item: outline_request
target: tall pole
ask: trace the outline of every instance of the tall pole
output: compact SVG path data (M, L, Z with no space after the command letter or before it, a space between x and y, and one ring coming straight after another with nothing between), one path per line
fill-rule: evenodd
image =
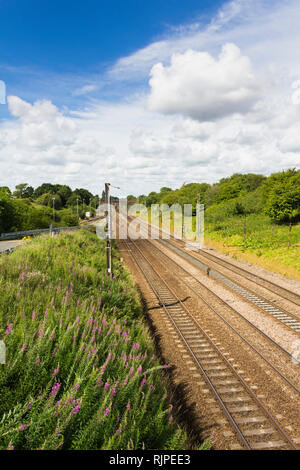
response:
M78 199L79 199L77 196L77 217L79 217L78 204Z
M105 191L106 213L106 223L107 237L106 244L107 266L107 271L110 276L112 272L111 246L111 221L110 200L110 193L109 189L110 183L105 183Z
M198 239L200 239L201 222L200 221L200 195L198 192L197 197L197 203L196 212L197 216L196 223L196 228Z
M55 198L52 198L53 204L53 221L55 221Z

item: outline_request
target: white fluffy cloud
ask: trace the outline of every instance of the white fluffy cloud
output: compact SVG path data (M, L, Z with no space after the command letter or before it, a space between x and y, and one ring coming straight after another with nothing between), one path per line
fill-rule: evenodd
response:
M253 72L249 58L242 55L238 47L228 43L222 47L218 60L208 53L189 50L182 54L176 54L172 55L170 66L165 66L161 63L156 64L151 71L149 105L151 110L167 114L182 114L201 121L210 121L237 113L245 113L249 111L262 95L262 88L258 79Z
M89 101L72 111L63 111L51 102L40 100L30 103L18 97L9 97L8 104L12 118L0 122L0 185L13 186L23 181L35 186L46 181L66 183L74 187L86 187L95 192L101 192L105 181L121 187L121 194L143 194L164 186L179 187L183 182L200 181L212 182L236 172L258 172L266 174L300 164L300 69L296 44L299 40L300 5L298 0L233 0L225 5L206 27L197 23L176 29L167 37L118 61L107 74L99 78L111 86L113 92L134 87L134 93L117 102L113 93L114 101ZM97 88L88 76L84 78L81 89L77 81L71 96L83 95Z

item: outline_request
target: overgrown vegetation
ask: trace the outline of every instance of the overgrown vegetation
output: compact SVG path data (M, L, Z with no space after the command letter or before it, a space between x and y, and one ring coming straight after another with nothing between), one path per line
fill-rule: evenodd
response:
M0 187L0 232L21 231L48 228L51 223L54 226L71 226L78 225L79 218L84 219L86 212L91 212L93 216L99 203L99 197L94 195L84 188L72 190L69 186L56 184L45 183L35 189L25 183L17 185L14 193L6 186Z
M72 234L63 233L53 238L46 236L36 238L11 254L0 257L0 338L4 339L7 350L7 365L0 365L0 449L132 449L143 448L166 449L184 449L189 447L187 436L174 422L172 404L162 384L162 373L168 373L155 357L151 340L143 322L142 311L137 293L129 277L114 253L114 277L105 276L105 255L104 244L93 234L83 230Z
M300 280L300 265L299 246L292 247L300 244L300 171L295 169L288 170L272 174L268 177L254 174L235 174L228 178L223 178L217 183L212 185L195 183L185 184L179 189L162 188L159 193L152 192L147 196L140 196L139 201L145 203L148 207L155 203L166 203L170 205L177 203L181 205L191 203L195 206L199 194L201 203L205 204L205 244L214 246L223 252L246 260L271 270ZM186 234L187 238L192 236L191 232ZM196 223L194 218L193 223L194 231Z
M137 197L138 201L147 205L166 203L170 205L177 203L181 205L192 203L194 208L199 194L200 202L206 206L206 215L209 221L221 221L231 216L242 216L254 213L264 213L269 216L270 220L276 223L296 222L300 220L300 171L295 169L290 170L275 173L268 177L256 174L235 174L230 177L221 179L218 183L210 185L206 183L191 183L182 185L181 188L173 190L166 187L161 188L160 193L152 192L147 196L143 195ZM129 196L131 199L135 196Z

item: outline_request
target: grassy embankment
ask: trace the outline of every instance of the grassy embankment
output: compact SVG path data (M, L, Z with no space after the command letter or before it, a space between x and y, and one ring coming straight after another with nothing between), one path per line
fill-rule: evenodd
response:
M114 261L114 275L112 279L105 275L105 254L103 242L87 230L74 233L63 233L53 238L46 236L36 238L11 254L0 257L0 338L4 339L7 350L7 363L0 366L0 449L135 449L139 448L174 449L189 448L187 435L175 424L170 398L166 393L163 376L167 372L155 357L153 344L143 319L139 297L128 274L118 260Z
M284 224L280 225L273 224L269 217L263 214L249 214L246 219L246 238L244 238L244 226L245 218L240 216L232 216L227 218L222 221L213 221L211 217L205 217L205 244L215 248L220 252L231 256L236 259L243 260L259 266L271 271L293 279L300 280L300 247L286 246L290 240L290 245L300 244L300 224L293 226L291 231L289 226ZM186 239L194 239L194 234L191 230L187 230L186 235ZM196 218L193 216L193 231L196 227ZM171 231L173 230L174 224L171 216ZM145 220L148 214L140 214Z

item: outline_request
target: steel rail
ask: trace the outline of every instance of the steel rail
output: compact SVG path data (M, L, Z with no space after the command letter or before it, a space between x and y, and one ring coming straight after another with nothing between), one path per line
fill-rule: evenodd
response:
M147 257L142 252L134 241L130 240L133 245L138 251L141 257L146 261L160 281L174 297L188 315L190 319L197 327L201 333L208 341L234 375L244 387L248 393L259 407L273 424L278 432L293 449L299 449L290 437L284 430L280 424L272 414L259 399L240 374L236 370L205 331L202 328L199 323L194 317L186 306L182 302L170 286L166 282L154 267ZM170 313L166 304L151 281L151 280L137 259L136 255L130 250L131 254L135 260L142 273L146 279L151 288L154 292L171 321L183 340L194 359L217 398L232 425L238 434L243 443L247 448L251 449L251 446L228 409L224 402L195 355L183 334ZM129 249L129 247L127 240L126 244Z
M233 263L227 260L223 260L216 256L211 253L208 253L202 249L199 249L199 254L204 257L205 257L235 273L240 274L234 270L242 272L244 277L258 285L262 285L258 283L262 282L270 285L271 287L261 286L263 287L271 292L272 292L300 307L300 295L284 287L280 286L274 282L266 279L256 274L252 273L244 268L237 266ZM148 224L152 227L166 233L178 244L183 243L189 245L188 240L184 242L171 235L171 232L164 231L161 227L158 227L152 224ZM273 288L285 293L285 294L280 293L276 292ZM289 296L294 297L296 301L292 300ZM252 277L258 279L258 281L250 278ZM146 222L141 219L140 218L139 221Z
M279 369L274 365L253 345L240 333L217 310L207 302L203 296L198 292L187 282L181 277L179 281L183 283L191 290L233 331L253 350L284 380L300 395L300 389L288 379L285 375L281 373ZM184 268L180 265L168 255L155 245L151 243L151 245L161 252L170 261L175 264L202 287L207 290L211 294L216 297L227 307L244 320L252 327L261 334L262 334L264 338L271 342L290 358L294 360L300 365L300 361L274 340L267 335L261 330L253 324L245 317L233 307L216 294L209 288L199 281L194 275L190 273ZM163 263L172 274L176 273L171 269L172 268L160 258L160 262Z
M265 298L261 294L257 294L250 289L243 286L236 281L233 281L217 270L213 268L210 275L218 282L219 282L227 288L266 314L270 316L290 330L300 336L300 317L292 313L281 307L279 307L271 301ZM198 257L185 252L183 249L176 246L174 242L171 242L164 239L159 239L160 243L163 243L172 247L174 251L177 250L183 253L185 258L189 258L196 261L202 265L204 270L208 267L208 265L204 265ZM161 228L151 225L153 227L160 232L164 232ZM140 220L138 221L143 223L140 224L144 226L144 221ZM195 264L192 260L191 263ZM176 242L180 242L177 239ZM265 305L264 309L262 305Z
M157 249L167 257L175 264L186 273L201 285L205 289L207 290L221 302L227 307L244 320L253 328L282 351L284 353L288 355L288 356L299 364L300 364L300 360L296 358L278 343L265 333L262 330L252 323L238 311L227 302L223 299L211 289L206 286L197 278L189 272L173 259L157 246L147 240L150 243ZM200 294L195 292L209 307L211 307ZM187 284L183 279L180 280L184 283ZM161 240L155 240L161 243ZM170 270L169 266L166 267ZM188 285L189 288L193 289Z

